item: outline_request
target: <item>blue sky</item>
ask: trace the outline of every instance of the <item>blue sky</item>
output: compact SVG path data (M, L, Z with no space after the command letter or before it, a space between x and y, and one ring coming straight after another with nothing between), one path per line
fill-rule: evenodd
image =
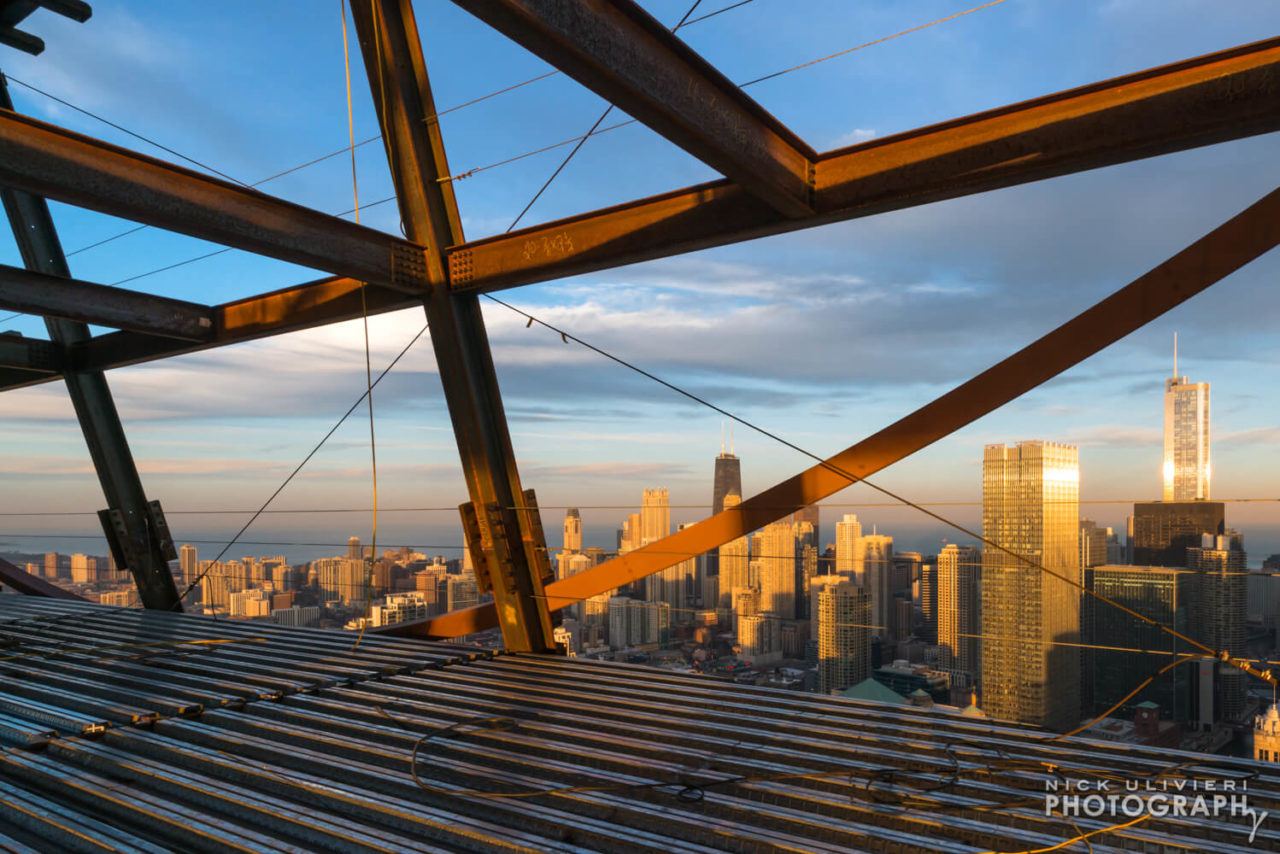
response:
M506 298L819 453L835 452L946 391L1132 279L1274 188L1280 169L1275 134L916 209L521 289ZM28 23L49 45L40 58L2 52L3 70L249 183L342 147L347 139L339 2L101 3L85 26L38 11ZM1183 372L1213 384L1216 498L1273 496L1280 434L1274 327L1280 257L1274 253L1046 386L883 473L878 481L917 501L977 501L982 444L1038 437L1080 443L1085 500L1151 499L1159 493L1161 393L1173 330L1181 331ZM1273 35L1280 29L1280 5L1263 2L1008 2L751 88L750 93L820 151ZM122 370L109 374L150 494L164 501L179 539L218 539L238 529L241 517L178 515L177 510L256 508L364 388L363 343L358 322ZM523 476L545 505L634 506L644 486L669 485L675 505L707 504L721 419L493 305L486 312ZM810 2L756 1L683 30L681 36L734 80L751 79L968 8L969 2ZM382 506L453 508L465 495L429 345L422 341L376 392ZM63 389L54 385L8 393L0 429L0 511L95 511L103 502ZM70 257L76 277L213 303L313 278L316 272L234 251L138 279L140 275L220 248L188 237L149 229ZM560 75L444 116L441 120L455 174L585 132L603 109L601 99ZM524 220L529 224L713 178L714 172L638 124L592 139ZM548 70L546 65L444 0L416 3L438 107L443 109ZM367 423L353 417L278 501L281 508L369 506ZM503 231L563 156L563 149L478 174L455 185L469 238ZM263 190L332 213L352 208L349 161L337 157L264 186ZM270 516L245 539L337 542L369 532L368 514ZM737 429L747 492L763 488L807 465L803 456ZM457 546L455 510L385 514L381 541ZM146 145L14 84L17 107L45 120L166 158ZM1232 504L1227 518L1245 531L1252 562L1280 549L1277 504ZM54 214L68 252L121 232L132 224L55 203ZM933 549L946 531L908 511L871 506L856 512L912 547ZM418 310L371 319L374 365L386 364L423 324ZM53 535L97 532L94 517L4 518L3 532L44 533L63 550L77 542ZM360 197L366 203L392 194L380 144L358 149ZM358 59L353 57L356 139L378 132ZM605 545L626 509L584 510L588 539ZM368 209L365 224L398 230L392 203ZM665 23L680 19L686 1L645 3ZM1081 509L1107 524L1122 524L1123 503ZM43 337L41 323L21 317L0 326ZM20 264L7 231L0 238L0 263ZM881 500L862 486L834 499L851 503ZM975 525L976 508L956 505L945 512Z

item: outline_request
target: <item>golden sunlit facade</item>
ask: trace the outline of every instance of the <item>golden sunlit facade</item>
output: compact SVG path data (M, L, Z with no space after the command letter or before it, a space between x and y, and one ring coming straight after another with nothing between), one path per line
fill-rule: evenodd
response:
M1027 561L990 546L984 548L981 589L982 619L981 689L983 708L993 717L1015 720L1065 731L1075 725L1080 718L1079 649L1068 645L1079 643L1081 574L1078 551L1079 497L1079 460L1077 447L1052 442L1028 441L1013 446L989 445L984 450L983 481L983 536ZM1066 579L1054 577L1039 567Z

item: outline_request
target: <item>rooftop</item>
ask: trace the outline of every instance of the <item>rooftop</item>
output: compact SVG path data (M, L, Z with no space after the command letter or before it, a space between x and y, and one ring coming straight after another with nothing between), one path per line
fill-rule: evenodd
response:
M0 758L0 842L14 850L55 850L89 837L121 851L283 849L375 850L692 851L779 848L810 851L885 850L961 852L1042 848L1111 823L1044 817L1043 794L1050 772L1147 776L1186 761L1218 776L1250 776L1249 797L1260 809L1280 809L1280 775L1249 761L1072 739L1068 750L1045 732L913 707L744 686L637 666L532 655L492 654L457 645L365 636L354 650L355 635L11 595L0 597L0 632L8 641L1 735L11 746ZM1096 852L1166 844L1206 851L1256 851L1280 845L1280 832L1264 826L1253 849L1238 822L1162 818L1112 833Z

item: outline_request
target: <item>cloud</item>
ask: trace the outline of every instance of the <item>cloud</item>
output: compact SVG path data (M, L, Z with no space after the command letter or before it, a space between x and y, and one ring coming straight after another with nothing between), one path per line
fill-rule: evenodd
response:
M837 137L832 148L840 148L853 145L867 141L876 137L878 133L876 129L855 128L850 131Z

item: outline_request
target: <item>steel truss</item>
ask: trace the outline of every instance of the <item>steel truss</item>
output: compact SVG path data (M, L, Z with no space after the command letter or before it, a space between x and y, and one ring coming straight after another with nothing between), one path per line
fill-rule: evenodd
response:
M103 334L0 339L0 390L87 376L120 367L420 305L424 306L471 500L463 518L476 520L477 568L494 593L494 603L387 630L392 633L445 638L499 625L511 650L550 650L554 611L724 544L829 495L921 449L1079 363L1273 248L1280 239L1280 191L1273 192L1172 258L999 364L865 440L746 501L653 544L562 581L550 582L540 520L521 486L478 300L479 294L919 205L1280 130L1280 38L1262 41L829 152L817 153L631 0L459 0L455 2L726 176L719 180L477 241L463 237L427 74L410 0L353 0L353 11L408 239L403 239L0 109L0 184L36 200L46 197L330 272L328 278L211 307L70 279L67 269L0 267L0 307L43 315L53 324L90 323L120 330ZM148 608L161 602L138 581ZM93 454L100 475L113 461ZM115 452L129 453L121 430ZM88 438L93 426L76 406Z

